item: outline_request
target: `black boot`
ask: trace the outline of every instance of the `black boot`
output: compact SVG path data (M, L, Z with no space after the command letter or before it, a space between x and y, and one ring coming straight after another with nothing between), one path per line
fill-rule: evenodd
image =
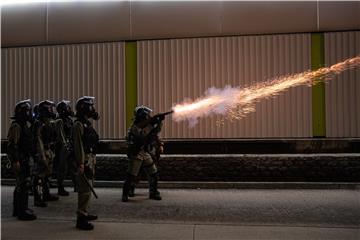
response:
M158 181L158 174L156 173L152 175L150 175L149 182L149 198L155 200L162 200L160 193L157 189Z
M93 230L94 228L93 224L89 223L88 220L87 220L85 215L79 214L77 217L76 229L77 228L83 230Z
M98 218L98 216L94 214L88 214L84 217L86 217L86 220L91 221L97 220Z
M73 182L74 192L78 192L78 185L77 176L73 176L72 181Z
M130 187L128 195L128 197L134 197L135 195L135 184L132 184Z
M49 181L46 177L43 184L43 191L44 201L55 201L59 200L59 197L55 195L50 194L50 188L49 190L50 184L49 186Z
M122 202L126 202L128 201L129 193L131 189L131 187L134 181L133 179L135 179L135 176L131 175L132 174L127 174L127 175L124 182L122 197Z
M69 192L65 190L62 184L58 184L59 188L58 186L58 195L61 196L69 196Z
M21 190L18 194L18 202L17 200L18 205L17 210L18 216L17 216L19 220L29 221L34 220L37 218L35 214L34 214L32 210L28 209L28 196L27 198L28 193L27 190L23 189L21 189Z
M34 178L33 186L34 200L34 205L37 207L47 207L47 205L45 201L44 200L43 196L42 183L42 179L40 178Z
M29 221L36 220L37 218L37 216L32 212L28 210L25 210L25 211L18 215L18 219L24 221Z
M34 214L34 211L28 207L29 195L30 194L26 194L25 197L26 205L25 203L26 209L27 210L32 213Z

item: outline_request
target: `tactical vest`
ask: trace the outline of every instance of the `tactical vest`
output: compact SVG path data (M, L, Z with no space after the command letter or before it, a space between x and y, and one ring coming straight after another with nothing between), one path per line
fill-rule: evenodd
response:
M21 126L21 131L20 138L18 143L20 154L25 157L28 157L32 155L34 150L34 141L32 129L32 126L29 127L26 123L20 123L16 121L14 122L18 124Z
M54 150L55 145L57 137L57 135L56 130L54 126L51 122L47 123L41 122L43 121L38 120L35 125L35 133L37 133L38 129L41 128L41 133L40 131L41 139L42 141L46 150L50 149Z
M142 149L146 151L146 152L150 152L156 143L158 139L157 132L152 132L144 139L140 139L136 138L132 132L132 128L135 126L133 124L129 129L126 137L127 143L128 149L127 147L127 152L128 156L133 156L138 154Z
M73 120L68 117L64 118L61 118L63 122L64 133L66 138L68 139L66 140L71 140L72 136L72 130L73 124Z
M143 142L138 141L132 132L132 128L131 126L128 130L126 138L127 144L127 154L129 157L137 155L140 151L143 145Z
M96 131L93 127L89 121L83 120L76 120L79 121L82 123L84 132L82 137L84 152L87 153L96 153L97 147L99 140L99 136Z

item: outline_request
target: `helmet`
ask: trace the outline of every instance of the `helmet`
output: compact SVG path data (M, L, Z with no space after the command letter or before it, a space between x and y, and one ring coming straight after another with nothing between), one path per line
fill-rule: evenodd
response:
M17 103L16 104L14 112L14 116L10 118L20 120L29 121L31 122L33 118L32 113L32 107L31 100L29 99L20 101Z
M47 100L46 100L39 103L38 111L39 115L37 115L41 118L50 118L55 119L56 117L55 109L55 105L54 102Z
M95 97L89 96L84 96L80 98L79 98L76 103L76 115L81 117L84 116L89 117L87 118L92 118L95 120L99 120L100 118L98 111L97 113L94 107L94 103Z
M57 104L56 109L60 117L63 117L74 116L74 113L71 108L70 101L64 100L61 101Z
M141 105L142 106L137 106L134 111L135 120L138 121L140 121L148 118L148 116L149 118L152 111L153 110L145 106Z

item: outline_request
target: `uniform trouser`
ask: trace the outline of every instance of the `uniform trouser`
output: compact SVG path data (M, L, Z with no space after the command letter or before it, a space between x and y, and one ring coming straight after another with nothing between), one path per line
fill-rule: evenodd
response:
M30 171L29 165L24 161L21 165L20 171L16 172L15 171L16 179L16 186L14 191L14 195L13 204L14 210L13 214L14 216L19 215L17 216L24 214L25 210L29 209L28 208L28 191L31 186Z
M139 153L133 157L129 158L128 174L129 174L136 177L139 173L142 166L148 175L153 175L157 173L157 169L152 157L151 156L150 154L142 150Z
M64 179L65 179L68 172L69 172L72 180L74 184L76 184L77 178L77 165L71 153L69 153L65 147L61 147L60 151L58 152L59 156L58 157L58 161L57 178L58 186L63 186Z
M44 151L45 159L39 160L36 163L35 175L40 178L47 177L51 176L51 175L53 171L53 163L55 154L54 153L52 150L49 149Z
M91 197L91 190L88 185L85 181L86 181L80 173L78 173L78 205L77 214L80 215L87 215L87 210L89 206ZM90 153L85 155L85 161L84 165L89 167L92 174L92 176L86 176L87 180L92 187L93 185L95 171L96 159L95 154Z
M152 157L149 153L142 150L138 154L134 156L129 158L128 175L125 180L123 190L123 196L127 196L130 192L134 190L136 183L136 178L138 175L142 167L143 167L149 178L149 184L150 192L156 192L156 190L155 177L157 181L157 169Z
M144 169L144 166L142 165L138 171L138 172L137 176L131 177L134 179L131 184L130 189L130 193L131 191L133 195L134 194L135 188L137 183L138 184L139 182L141 177L140 175L141 169ZM144 165L150 166L151 170L150 171L151 173L149 174L149 171L146 172L149 176L154 175L154 173L157 173L156 165L152 163L149 161L143 161L142 164L146 164ZM151 157L153 161L153 162L160 157L156 154L155 148L152 149L154 150L153 152L149 152L149 154ZM152 169L154 165L155 169ZM135 165L137 165L136 163ZM136 167L137 169L137 166Z
M48 181L48 177L51 176L53 167L54 154L52 150L49 149L44 151L45 159L41 159L43 161L37 160L36 165L34 173L34 195L35 201L43 201L43 199L39 199L45 194L48 194L48 185L47 187ZM43 191L41 192L38 191Z

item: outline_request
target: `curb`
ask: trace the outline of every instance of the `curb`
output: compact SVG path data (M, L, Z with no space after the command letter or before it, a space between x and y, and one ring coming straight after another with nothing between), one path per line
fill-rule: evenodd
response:
M158 183L159 188L168 189L342 189L355 190L360 189L360 182L174 182L169 182L161 181ZM95 187L110 188L123 188L123 181L95 181ZM15 179L1 179L1 186L15 186ZM139 188L147 188L149 184L145 181L141 181L137 186ZM65 180L64 185L67 186L72 186L72 182L69 180Z

